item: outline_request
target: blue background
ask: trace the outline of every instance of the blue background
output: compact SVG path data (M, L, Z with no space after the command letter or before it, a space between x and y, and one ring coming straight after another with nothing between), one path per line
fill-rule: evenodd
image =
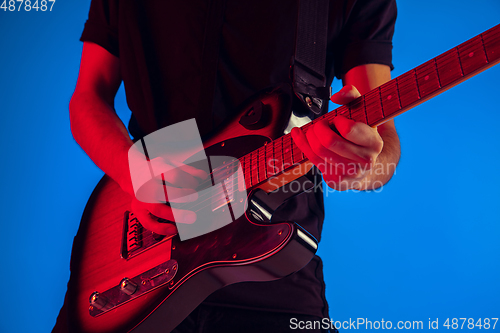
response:
M496 66L396 119L402 146L402 156L394 178L378 193L330 193L326 195L327 217L319 252L324 259L330 315L334 320L365 318L371 321L422 321L427 330L429 319L439 318L440 332L446 318L500 318L500 203L499 149L500 137L498 104L500 66ZM0 79L1 145L0 280L2 299L0 303L0 332L46 332L51 330L62 302L68 277L71 245L85 204L93 188L102 175L73 140L69 128L68 103L76 82L82 45L78 39L87 16L90 1L59 1L55 4L52 12L0 12ZM496 0L467 2L419 0L399 2L399 14L394 41L394 77L499 23L500 2ZM127 118L129 114L121 89L116 106L121 117Z

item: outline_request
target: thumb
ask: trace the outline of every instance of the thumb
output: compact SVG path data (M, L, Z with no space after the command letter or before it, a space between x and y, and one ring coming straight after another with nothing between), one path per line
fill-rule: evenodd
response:
M204 170L193 167L193 166L180 163L176 165L179 168L183 171L193 176L194 177L201 179L199 180L206 180L209 174Z
M331 96L330 100L334 103L342 105L348 104L350 102L361 96L361 95L357 89L357 88L352 85L346 85L339 91Z

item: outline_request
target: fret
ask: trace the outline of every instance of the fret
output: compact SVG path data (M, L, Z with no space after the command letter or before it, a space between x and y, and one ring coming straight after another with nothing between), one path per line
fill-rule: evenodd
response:
M251 165L251 158L250 154L248 154L243 157L244 173L245 181L247 188L249 188L253 185L251 179L251 173L250 169Z
M280 172L284 171L284 170L286 167L284 156L284 150L285 152L284 143L285 136L283 136L280 138L281 144L280 148L281 152L281 156L280 154L282 164L282 168L281 168Z
M453 84L477 73L490 62L497 62L500 57L500 24L480 35L475 37L386 83L364 95L347 106L341 106L301 127L302 132L306 133L314 123L326 119L331 126L335 117L339 115L373 126L401 111L405 111L416 104L422 99L433 96L441 92L442 88ZM305 161L306 157L293 140L291 136L287 134L244 156L240 159L245 179L245 185L249 188L279 173L292 166Z
M251 167L251 153L245 155L245 178L249 180L250 185L253 186L254 184L253 185L251 174L252 176Z
M419 92L416 79L416 74L414 70L409 71L403 74L397 78L400 95L400 100L402 108L404 108L418 101L420 98Z
M347 106L342 106L336 109L337 113L336 116L338 116L340 115L348 118L351 119L350 110ZM329 118L329 124L333 124L333 118L330 120Z
M272 176L276 173L275 170L275 166L274 161L275 163L274 149L273 151L274 145L272 141L265 146L266 148L266 173L268 178Z
M240 164L241 171L243 175L243 179L245 180L244 169L244 156L243 156L239 159L238 160Z
M247 154L245 160L246 160L245 167L246 168L245 172L245 176L248 181L250 185L250 186L254 186L253 185L251 174L251 154Z
M333 118L337 116L338 109L335 109L329 112L329 113L324 115L324 117L328 117L331 116Z
M382 104L382 110L385 117L387 117L401 109L399 98L399 95L397 87L397 80L392 80L380 86L380 93Z
M382 110L382 106L380 96L380 89L374 89L365 95L365 105L367 116L367 124L371 125L383 119L384 117Z
M292 149L293 159L294 163L298 163L302 161L305 157L301 150L298 147L292 139Z
M436 59L437 58L432 59L434 60L434 69L436 73L437 81L439 88L442 88L443 87L441 82L441 78L440 78L437 66Z
M464 75L467 75L481 68L488 63L487 60L482 41L480 36L476 36L470 40L461 44L457 47L459 52L459 56L463 71Z
M274 141L274 146L275 162L276 172L279 173L283 170L283 164L282 145L282 137L280 137L280 138Z
M291 136L288 134L283 137L283 157L284 169L285 169L292 166L293 164L292 149L291 140Z
M258 149L258 165L259 171L258 169L260 181L263 181L267 179L266 170L266 165L265 152L266 154L265 146L263 146Z
M500 26L497 26L487 31L482 34L483 44L484 42L484 48L486 52L488 62L492 62L500 58Z
M436 58L436 64L441 85L443 87L454 82L459 79L463 76L458 54L458 50L455 48L442 54Z
M258 152L257 151L253 151L251 154L251 170L250 168L251 174L252 184L254 184L254 185L259 183L258 166L257 162L258 162L257 156Z
M352 120L359 122L367 123L364 98L362 95L361 97L350 103L349 105L351 117Z
M440 85L436 68L435 59L433 59L415 68L420 97L423 98L431 94L440 89Z

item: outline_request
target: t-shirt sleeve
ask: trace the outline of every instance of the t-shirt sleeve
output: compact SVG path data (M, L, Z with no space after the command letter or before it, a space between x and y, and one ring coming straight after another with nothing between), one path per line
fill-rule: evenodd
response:
M85 42L92 42L99 45L115 56L119 57L118 30L118 6L119 0L92 0L91 3L88 20L86 22L81 36L80 41Z
M337 52L334 59L335 73L338 78L354 67L361 65L370 63L383 64L390 66L391 70L394 68L392 62L392 40L397 13L395 0L356 0L352 6L347 6L350 10L338 40L339 44L336 47ZM348 1L348 3L353 3L353 1Z

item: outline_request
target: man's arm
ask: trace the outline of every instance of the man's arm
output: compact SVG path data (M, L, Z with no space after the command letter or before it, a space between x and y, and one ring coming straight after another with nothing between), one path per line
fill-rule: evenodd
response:
M374 128L360 122L355 122L339 115L333 120L336 131L332 130L326 121L318 122L304 134L301 130L295 128L292 132L294 139L299 147L310 160L321 170L326 183L331 187L338 190L356 189L363 190L374 189L383 185L392 177L400 155L399 139L392 120ZM390 80L390 69L387 65L373 64L354 67L343 77L344 88L338 93L332 96L332 101L339 104L346 104L376 87Z
M70 119L72 134L77 142L98 167L114 180L127 193L132 196L132 208L145 227L157 233L167 235L176 233L175 225L168 223L160 223L148 213L152 212L156 216L172 221L174 220L171 208L165 204L145 203L138 201L135 197L129 169L128 152L133 143L125 127L114 110L114 99L121 82L119 59L100 46L85 41L83 49L79 75L75 91L70 102ZM177 216L183 217L189 222L196 218L192 212L182 211Z
M70 120L72 133L76 141L100 169L114 180L129 194L133 194L128 167L128 151L132 144L131 140L125 127L114 110L114 99L121 82L119 59L98 45L85 41L83 48L80 70L76 88L70 102Z

